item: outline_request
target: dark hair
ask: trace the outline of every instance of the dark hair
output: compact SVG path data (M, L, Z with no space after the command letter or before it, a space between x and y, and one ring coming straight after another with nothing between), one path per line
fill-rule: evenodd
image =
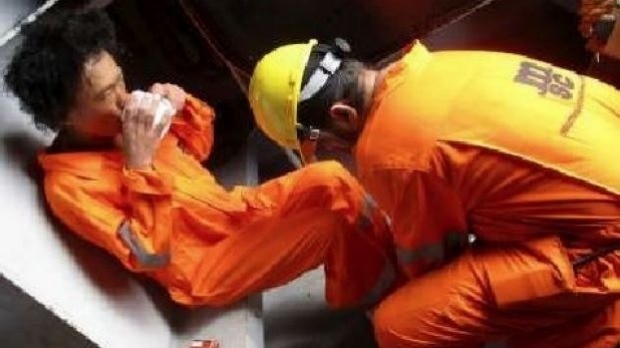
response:
M63 12L52 14L25 27L23 31L23 38L6 70L4 81L9 90L18 97L23 110L32 115L35 125L40 129L59 130L75 100L75 96L81 82L85 64L92 58L105 51L115 55L117 51L117 43L113 24L107 15L100 9L87 12Z
M364 64L357 60L345 58L340 67L328 80L318 93L309 99L298 104L298 119L300 123L307 127L311 126L315 128L324 129L328 127L330 118L329 113L330 107L336 102L343 101L360 111L363 106L363 97L360 80L360 72L363 68ZM302 79L302 86L305 86L312 75L319 65L325 54L320 50L313 49Z

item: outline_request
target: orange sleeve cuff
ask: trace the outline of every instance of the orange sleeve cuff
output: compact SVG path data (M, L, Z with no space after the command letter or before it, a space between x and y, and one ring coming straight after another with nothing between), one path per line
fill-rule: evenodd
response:
M195 158L201 161L205 160L210 154L213 143L213 124L215 117L215 112L209 105L194 97L188 95L183 109L173 121L171 128L173 133L179 138L185 150L192 154Z
M173 190L173 179L171 175L166 175L155 170L138 170L125 168L123 171L122 181L125 187L131 191L137 193L152 195L170 195Z
M188 94L186 101L183 112L186 110L190 112L184 112L184 118L192 124L203 125L210 127L215 117L215 112L209 105L202 101Z

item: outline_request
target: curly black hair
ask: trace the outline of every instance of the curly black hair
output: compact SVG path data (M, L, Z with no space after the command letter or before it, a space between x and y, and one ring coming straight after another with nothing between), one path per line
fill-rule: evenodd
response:
M89 60L105 51L115 56L118 48L114 26L109 17L101 10L92 10L87 12L57 12L26 26L23 31L23 40L16 50L5 72L4 81L9 90L18 97L23 110L32 115L35 125L42 130L58 131L65 120L75 100L76 92L80 84L85 65Z

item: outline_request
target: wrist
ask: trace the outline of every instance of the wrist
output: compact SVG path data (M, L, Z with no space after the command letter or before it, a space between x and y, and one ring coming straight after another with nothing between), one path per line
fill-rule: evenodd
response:
M144 160L130 160L126 161L125 167L130 170L149 170L153 168L151 159L148 159Z

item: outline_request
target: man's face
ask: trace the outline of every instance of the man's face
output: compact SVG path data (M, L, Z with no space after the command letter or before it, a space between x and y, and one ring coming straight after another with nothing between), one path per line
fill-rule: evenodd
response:
M113 57L105 51L86 62L82 79L79 85L74 105L69 116L70 129L78 135L85 138L112 138L121 131L121 113L129 97L125 85L123 73Z

